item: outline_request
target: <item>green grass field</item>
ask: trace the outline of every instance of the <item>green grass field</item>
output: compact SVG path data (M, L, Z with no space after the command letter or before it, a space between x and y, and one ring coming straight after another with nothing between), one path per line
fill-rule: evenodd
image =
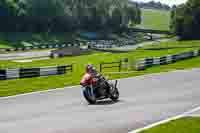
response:
M35 91L50 89L58 88L66 86L75 85L79 84L80 79L83 74L85 64L90 63L94 64L99 71L99 64L102 62L108 62L117 61L123 58L127 58L130 60L130 64L134 64L135 60L146 57L157 57L169 54L173 54L196 49L197 48L173 48L175 49L163 50L136 50L126 53L118 53L116 54L104 52L93 52L92 54L73 57L67 57L56 59L43 60L39 61L35 61L27 63L18 63L10 61L0 61L0 68L33 67L48 66L63 65L70 64L74 63L74 73L69 73L62 75L43 77L32 78L22 79L16 79L12 80L0 81L0 96L4 96L13 95L30 92ZM158 66L146 69L147 70L137 72L130 69L131 72L127 74L126 73L118 74L105 74L111 78L109 79L120 78L124 78L128 77L141 75L153 73L164 72L180 69L187 69L195 67L200 67L200 57L196 57L188 60L178 62L173 64ZM103 72L116 72L118 69L108 69ZM123 68L123 72L126 72L127 70ZM195 42L198 43L200 42Z
M152 128L151 129L140 132L141 133L199 133L200 131L200 118L189 117L185 117L187 118L184 118L172 121L165 124L160 125L156 127Z
M191 47L196 48L194 47L198 48L199 47L200 49L200 41L178 41L180 42L172 40L171 41L165 42L159 42L159 41L152 44L153 45L148 45L141 48L139 48L144 50L145 48L146 50L149 49L156 49L154 50L159 49L164 49L179 48L193 48Z
M6 68L25 67L35 67L59 65L72 64L78 64L81 66L87 63L92 63L96 65L100 64L102 62L106 62L119 61L120 59L127 58L134 61L135 60L147 57L157 57L165 55L175 54L178 53L193 50L197 48L173 48L175 49L163 50L159 50L155 51L153 50L142 50L144 49L135 50L125 53L119 53L101 52L95 52L95 51L88 55L77 56L73 57L66 57L62 58L45 60L41 61L35 61L27 63L18 63L8 60L10 61L4 60L6 61L0 61L0 67L1 69Z
M163 30L169 30L170 20L170 12L168 11L157 10L149 9L142 9L142 22L139 26L138 24L137 27L147 29Z
M6 43L2 42L0 42L0 48L12 48L12 46L10 46Z

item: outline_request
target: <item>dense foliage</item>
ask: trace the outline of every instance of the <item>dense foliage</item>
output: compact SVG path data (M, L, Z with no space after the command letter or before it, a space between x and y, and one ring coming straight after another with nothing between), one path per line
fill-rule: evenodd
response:
M174 8L172 11L171 16L171 27L172 31L176 33L177 35L181 37L181 39L200 39L200 1L198 0L189 0L187 3Z
M0 19L1 17L0 26L0 31L16 31L20 32L24 31L29 32L54 32L67 31L77 29L102 29L126 27L130 24L134 25L140 23L141 19L141 11L137 5L129 3L128 0L0 0Z

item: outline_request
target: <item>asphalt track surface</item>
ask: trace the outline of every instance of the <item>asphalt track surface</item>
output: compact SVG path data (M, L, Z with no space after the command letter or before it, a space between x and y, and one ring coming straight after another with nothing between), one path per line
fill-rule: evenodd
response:
M119 80L119 88L121 96L119 102L115 103L108 101L99 102L97 105L88 105L82 96L80 86L39 93L35 93L27 95L0 99L0 133L126 133L135 129L141 128L148 125L161 120L181 114L196 107L200 106L200 69L195 69L188 71L180 71L158 74L149 75Z
M43 57L50 56L51 50L43 50L45 51L41 50L43 51L34 51L24 52L20 52L5 54L0 54L0 60L10 60L21 59L28 58Z
M194 112L190 114L188 115L190 116L195 116L200 117L200 110Z

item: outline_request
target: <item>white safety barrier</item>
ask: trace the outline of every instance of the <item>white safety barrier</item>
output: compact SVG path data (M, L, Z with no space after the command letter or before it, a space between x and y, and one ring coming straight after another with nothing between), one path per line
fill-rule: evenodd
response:
M200 55L200 50L193 50L195 51L191 51L178 54L173 55L169 55L161 57L151 58L139 59L141 60L136 61L135 69L138 70L144 70L145 68L157 65L167 64L175 62L179 60L187 59L195 57Z

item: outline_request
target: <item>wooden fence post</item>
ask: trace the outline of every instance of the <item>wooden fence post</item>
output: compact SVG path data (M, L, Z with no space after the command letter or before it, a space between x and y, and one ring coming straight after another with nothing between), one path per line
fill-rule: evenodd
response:
M102 64L100 62L100 72L102 72Z
M73 67L74 65L72 63L71 68L71 72L73 72Z

